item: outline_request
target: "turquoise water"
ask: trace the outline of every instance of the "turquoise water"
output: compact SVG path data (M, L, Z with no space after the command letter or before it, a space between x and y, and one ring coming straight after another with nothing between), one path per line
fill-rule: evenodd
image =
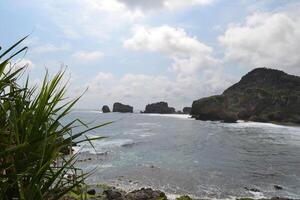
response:
M72 113L72 118L79 117L85 121L95 124L111 121L115 121L114 123L99 129L89 134L90 137L97 136L109 136L106 140L94 141L95 150L88 144L78 147L80 152L79 160L86 160L77 164L86 171L94 170L88 180L89 184L103 182L130 189L150 186L154 188L161 189L170 194L189 194L196 197L221 199L236 196L261 197L282 196L296 198L300 198L300 127L292 127L250 122L243 122L232 124L227 124L216 122L204 122L191 119L186 115L127 114L114 113L104 114L96 112L80 111ZM250 192L244 187L260 189L260 192ZM281 185L284 189L279 191L274 189L274 185Z

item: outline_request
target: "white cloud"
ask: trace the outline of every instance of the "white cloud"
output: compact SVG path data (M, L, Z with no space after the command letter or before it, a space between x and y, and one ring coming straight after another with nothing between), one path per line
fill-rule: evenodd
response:
M299 15L289 15L288 12L283 12L279 13L257 13L252 15L247 18L244 24L231 24L223 36L219 37L219 40L225 48L225 59L228 61L236 61L245 66L250 68L261 67L269 67L282 69L294 73L300 73L300 58L299 54L300 50L300 19Z
M78 61L82 61L85 62L83 61L91 62L96 61L102 58L105 55L100 51L80 51L75 53L71 56L74 58L78 60Z
M38 5L48 17L55 24L59 27L66 38L73 39L85 38L86 36L104 39L114 37L110 34L118 30L118 31L126 29L132 25L132 22L139 22L148 16L150 16L157 11L165 10L172 11L194 6L201 6L210 4L215 0L83 0L66 0L62 1L52 0L30 0L34 5Z
M215 65L220 62L212 56L213 50L212 48L202 43L195 37L190 37L183 29L165 26L151 28L139 27L135 28L133 37L129 39L124 42L124 47L130 49L138 51L139 50L146 50L154 52L159 52L165 54L171 58L174 62L172 67L175 72L182 75L190 75L196 72L200 69L206 68Z
M73 29L69 26L64 26L60 25L61 28L63 32L66 37L66 38L71 39L75 39L73 40L80 39L81 39L81 37L80 33L79 33Z
M122 30L120 29L126 28L130 25L132 21L143 17L144 15L142 11L138 10L131 10L127 8L124 4L119 2L116 0L69 0L60 1L52 0L45 1L41 0L31 0L39 2L38 4L58 28L60 28L62 32L67 39L94 38L103 40L112 37L111 33L113 33L117 30Z
M214 0L186 0L184 1L180 0L165 0L164 3L165 7L166 7L172 10L176 9L180 9L185 8L190 6L205 5L211 4Z
M172 106L176 107L177 109L181 109L185 106L190 106L194 100L202 97L220 93L237 80L227 76L219 69L212 71L205 71L202 75L192 76L179 76L174 79L161 75L154 76L142 74L131 74L133 73L126 74L119 78L110 73L99 72L96 76L86 83L84 87L77 88L76 92L70 92L79 95L85 88L89 88L89 89L78 106L81 107L86 108L90 106L93 108L96 106L100 107L105 104L110 105L118 101L132 105L136 108L134 109L143 110L146 104L161 101L167 101Z
M49 43L50 44L46 44L39 46L34 47L31 51L35 53L39 53L40 54L45 53L49 53L65 51L70 49L70 45L66 44L65 44L58 46L57 46L53 44Z
M211 4L214 1L212 0L118 0L118 1L123 3L128 7L132 9L142 9L146 10L153 9L161 9L166 8L164 9L174 10L181 9L192 6L205 5Z

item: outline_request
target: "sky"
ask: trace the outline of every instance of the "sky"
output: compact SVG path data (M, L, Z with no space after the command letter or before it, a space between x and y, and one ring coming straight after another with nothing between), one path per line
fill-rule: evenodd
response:
M23 43L30 48L26 54L15 60L20 65L28 65L28 72L33 83L39 85L47 69L52 74L66 68L66 80L68 84L68 97L74 98L86 91L77 105L77 108L88 109L99 109L104 105L112 106L113 102L120 102L134 106L134 110L143 110L146 104L161 101L167 101L169 105L179 110L186 106L190 106L194 100L203 97L222 93L224 89L237 82L244 75L256 67L265 67L279 69L294 75L300 75L300 0L115 0L0 0L0 46L5 49L24 36L29 35L28 39Z

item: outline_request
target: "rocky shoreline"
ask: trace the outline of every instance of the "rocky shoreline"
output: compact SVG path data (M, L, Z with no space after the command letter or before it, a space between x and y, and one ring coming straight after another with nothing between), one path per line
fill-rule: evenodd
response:
M75 200L79 199L82 194L87 197L88 200L208 200L212 198L197 198L187 195L177 195L176 197L172 196L173 197L168 197L169 195L164 192L160 190L155 190L151 188L143 188L131 191L126 191L122 189L111 186L104 184L100 184L96 185L83 185L81 192L75 193L73 192L66 195L62 200ZM244 197L229 198L235 200L297 200L295 199L288 198L282 197L260 198ZM259 192L259 190L254 188L244 188L253 192ZM277 189L282 189L279 185Z

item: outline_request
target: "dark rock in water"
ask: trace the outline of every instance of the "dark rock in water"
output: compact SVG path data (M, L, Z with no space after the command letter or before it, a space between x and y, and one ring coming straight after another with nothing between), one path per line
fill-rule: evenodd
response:
M293 199L281 197L272 197L271 200L293 200Z
M102 108L102 112L105 113L109 113L110 111L109 107L106 105L105 104Z
M260 190L256 188L252 188L244 187L247 191L254 192L262 192Z
M170 107L169 108L169 113L171 114L176 112L175 109L176 108Z
M107 198L107 200L124 200L124 194L120 191L116 189L112 189L114 188L106 190L103 192L106 196Z
M282 190L283 188L283 187L278 185L274 185L274 189L277 190Z
M141 188L143 189L133 191L126 194L125 197L126 200L156 200L158 199L163 200L167 200L167 199L166 195L162 192L158 190L154 190L150 188L144 189L146 188Z
M193 108L190 107L184 107L183 109L183 113L186 114L190 114L191 113L191 109Z
M290 75L278 70L263 68L257 68L247 74L237 83L225 90L222 95L212 96L194 101L192 107L191 114L194 118L202 120L220 120L226 122L233 122L239 119L244 120L263 122L300 123L300 77Z
M95 189L91 189L87 191L87 194L91 195L95 195L96 194L96 190Z
M127 143L120 145L123 147L130 148L139 143L135 142L132 142L134 143Z
M113 108L113 112L129 113L133 113L133 107L129 105L125 105L117 102L118 103L114 103Z
M170 114L175 113L175 109L173 107L169 107L167 102L157 102L159 103L148 104L145 109L144 113L153 113L166 114Z

